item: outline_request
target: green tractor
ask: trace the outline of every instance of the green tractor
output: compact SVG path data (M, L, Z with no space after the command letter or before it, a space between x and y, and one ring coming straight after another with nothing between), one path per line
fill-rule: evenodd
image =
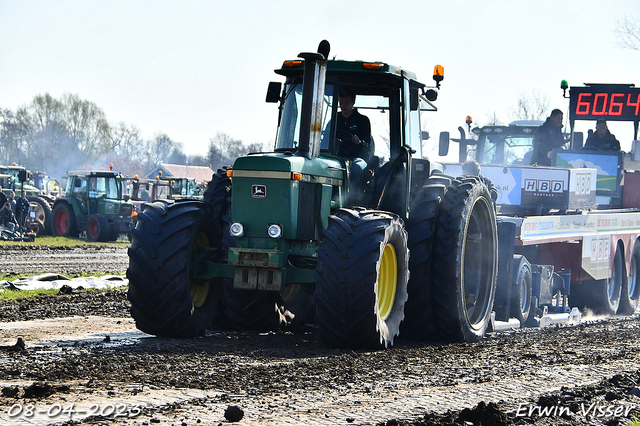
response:
M34 182L34 178L40 176L40 172L33 173L29 171L23 166L11 165L13 166L6 166L0 165L0 183L4 192L7 197L10 190L14 191L16 197L20 196L23 189L30 204L30 210L26 217L18 218L29 230L37 234L44 235L51 235L51 223L53 198L41 190L38 185Z
M276 73L286 78L286 84L270 83L266 101L279 103L278 133L273 152L251 154L237 159L231 168L216 171L201 201L193 200L171 204L149 203L138 216L129 253L130 263L127 272L132 315L140 331L164 337L204 336L205 330L222 326L237 330L291 329L314 320L324 342L331 347L382 348L391 346L399 333L410 338L467 341L481 339L487 327L494 299L497 239L494 208L486 186L478 177L453 178L437 173L442 167L421 157L425 133L420 126L421 111L435 111L436 90L418 82L412 72L381 62L328 60L328 42L322 41L317 53L301 53L298 60L286 61ZM353 170L359 160L338 155L342 144L362 142L346 129L338 130L341 96L347 90L355 95L356 110L369 118L371 136L367 142L366 165L359 173ZM444 73L438 65L434 77L437 89Z
M120 234L129 234L134 226L131 217L133 208L132 204L123 200L122 187L122 176L118 173L111 171L84 171L80 172L68 172L65 192L65 196L58 198L54 201L52 231L54 236L76 237L84 230L89 241L115 241Z
M169 178L161 178L164 180L169 180L171 184L172 192L172 199L176 200L191 199L203 199L203 193L202 186L197 184L196 180L194 178L174 177Z

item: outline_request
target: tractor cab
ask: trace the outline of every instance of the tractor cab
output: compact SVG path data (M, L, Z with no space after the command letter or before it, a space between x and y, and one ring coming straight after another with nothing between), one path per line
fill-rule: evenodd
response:
M331 210L356 205L391 211L407 217L409 187L414 174L414 180L424 180L431 171L430 163L422 157L423 133L420 126L421 112L437 111L433 103L438 93L417 81L414 73L385 63L375 62L331 60L323 61L326 73L322 87L316 82L316 88L310 91L314 96L305 97L303 79L305 60L284 61L282 67L274 72L287 77L283 89L280 83L271 83L267 97L267 102L280 102L279 123L274 151L276 155L295 155L309 151L339 184L331 186ZM365 117L370 126L369 140L359 141L366 146L357 158L341 156L342 146L352 144L353 133L336 125L341 120L340 93L352 93L355 97L354 112ZM313 103L312 129L305 128L304 101ZM301 140L310 132L310 149L306 149L306 142ZM358 162L360 170L354 171L354 162ZM310 79L306 79L307 85L314 82ZM437 67L438 73L442 74L441 67ZM243 165L236 163L235 169Z

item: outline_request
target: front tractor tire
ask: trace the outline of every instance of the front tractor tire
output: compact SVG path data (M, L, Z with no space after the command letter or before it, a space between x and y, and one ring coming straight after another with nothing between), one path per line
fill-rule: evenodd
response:
M400 324L404 317L404 306L407 300L407 283L409 278L407 236L402 220L397 215L378 211L355 208L339 210L335 215L330 216L328 226L324 233L324 238L318 253L319 261L315 272L316 284L314 299L316 306L316 320L321 338L329 347L346 348L381 348L393 346L394 337L399 334Z
M107 218L101 215L93 215L88 218L86 234L88 241L97 242L102 242L109 241L111 234Z
M174 337L185 338L203 336L206 328L211 328L219 313L220 285L219 280L201 281L191 276L192 263L199 249L211 249L220 239L220 229L211 220L211 211L209 205L200 201L186 201L168 205L161 203L148 203L138 217L138 222L132 232L133 241L128 251L130 260L127 276L129 283L128 298L132 305L131 312L138 328L146 333L163 337Z
M464 180L454 180L448 188L441 206L436 227L436 236L433 249L433 273L432 291L434 298L434 311L441 339L458 342L472 342L481 339L484 335L489 323L495 297L497 262L497 233L495 213L489 191L486 185L478 179L465 178Z
M76 218L72 206L65 202L63 202L56 205L53 210L53 217L52 232L54 236L71 237L78 237L79 233L76 222Z

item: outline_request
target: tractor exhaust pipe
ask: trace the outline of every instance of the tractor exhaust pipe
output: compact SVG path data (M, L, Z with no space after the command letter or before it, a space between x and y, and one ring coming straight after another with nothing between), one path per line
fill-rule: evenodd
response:
M319 157L321 141L322 110L324 95L327 60L330 48L329 43L323 39L318 48L318 53L301 53L297 56L304 59L303 81L301 115L301 122L298 148L296 155L311 159L312 156Z

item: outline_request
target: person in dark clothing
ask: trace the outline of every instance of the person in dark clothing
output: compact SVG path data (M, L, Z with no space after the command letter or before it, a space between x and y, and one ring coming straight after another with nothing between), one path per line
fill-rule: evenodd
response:
M353 91L346 88L341 88L339 96L339 105L341 110L337 117L336 138L342 139L337 154L347 158L350 164L350 179L352 183L351 189L356 190L363 171L367 166L367 162L371 156L370 144L371 142L371 127L369 119L353 108L356 97Z
M536 164L542 166L552 166L551 158L552 150L562 147L565 143L564 137L562 133L562 125L563 115L562 111L558 109L554 109L551 114L543 124L535 132L533 152L531 159L531 164Z
M12 189L11 191L10 189L9 194L7 201L9 204L12 210L14 218L15 217L17 217L16 212L16 206L15 193Z
M2 188L0 186L0 225L7 226L11 222L12 212L10 204L8 202L7 196L2 192Z
M355 157L368 161L370 155L371 129L369 118L361 114L354 107L356 96L350 89L341 89L339 97L340 113L337 118L337 137L342 140L337 154L348 158Z
M597 120L596 131L590 134L585 144L585 148L591 148L603 151L620 151L620 144L613 134L611 134L607 126L606 120L601 118Z
M16 218L21 226L24 225L24 221L28 214L30 204L26 195L26 190L21 190L21 196L16 199L16 206L14 212Z

